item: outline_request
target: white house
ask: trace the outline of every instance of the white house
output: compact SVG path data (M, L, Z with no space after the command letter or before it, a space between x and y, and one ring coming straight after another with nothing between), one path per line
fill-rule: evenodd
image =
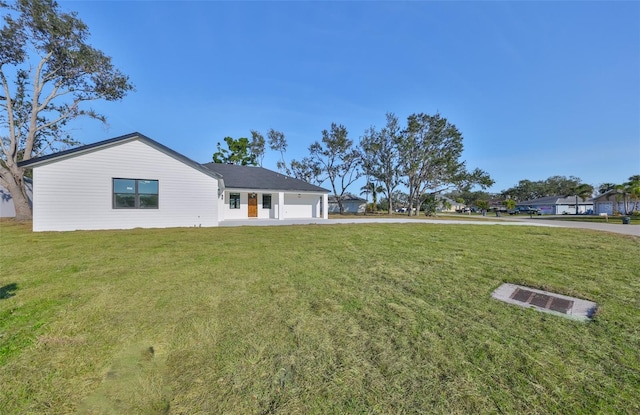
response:
M342 198L343 212L346 213L365 213L366 205L366 200L350 193L345 193ZM336 195L330 195L328 199L329 213L340 213L338 201Z
M78 230L216 226L223 220L247 218L267 218L278 220L293 218L326 218L327 190L259 167L200 164L139 133L127 135L21 162L20 166L33 168L33 231L61 231Z
M233 220L249 218L276 219L299 219L328 217L322 207L328 205L327 198L328 191L319 187L291 177L260 167L213 163L209 163L202 165L207 169L221 175L224 184L223 191L219 200L219 220Z
M606 214L611 215L619 213L624 214L631 214L633 211L638 210L639 206L638 201L628 197L626 197L618 191L614 189L597 196L593 199L594 205L594 214Z
M583 199L577 196L577 205L576 202L576 196L550 196L536 199L518 202L516 206L532 207L540 209L541 213L554 215L565 214L575 214L577 209L577 214L585 214L593 211L593 199Z

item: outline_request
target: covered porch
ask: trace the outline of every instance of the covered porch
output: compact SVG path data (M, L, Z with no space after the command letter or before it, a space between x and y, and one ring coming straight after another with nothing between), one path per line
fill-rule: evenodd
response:
M220 201L220 223L229 221L248 220L264 220L309 219L328 219L328 213L326 208L328 201L328 195L316 192L295 192L269 190L228 189L223 191Z

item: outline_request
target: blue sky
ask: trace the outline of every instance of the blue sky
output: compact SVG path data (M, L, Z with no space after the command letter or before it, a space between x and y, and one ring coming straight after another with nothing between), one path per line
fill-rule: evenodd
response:
M283 132L288 140L287 161L304 157L309 146L334 122L345 125L355 143L369 126L383 127L386 112L394 112L402 121L410 114L439 112L463 132L467 166L486 170L497 183L489 190L498 192L517 184L520 179L542 180L554 175L577 176L587 183L622 182L634 174L640 174L640 2L545 1L527 2L490 1L486 2L296 2L60 1L63 11L75 10L92 31L91 43L112 57L116 66L129 75L137 90L118 103L94 102L93 107L108 116L109 129L94 121L73 122L74 137L86 144L138 131L199 162L210 162L217 143L225 137L250 137L250 129L266 133L270 127ZM267 152L263 166L274 169L279 154ZM357 194L359 185L349 190Z

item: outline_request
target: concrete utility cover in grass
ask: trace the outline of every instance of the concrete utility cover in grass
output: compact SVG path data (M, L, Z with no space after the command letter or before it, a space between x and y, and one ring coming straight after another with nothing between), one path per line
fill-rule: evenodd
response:
M492 297L499 300L524 307L533 308L540 311L558 315L569 318L581 320L589 320L595 312L597 308L597 304L593 302L549 292L512 284L504 283L492 293Z

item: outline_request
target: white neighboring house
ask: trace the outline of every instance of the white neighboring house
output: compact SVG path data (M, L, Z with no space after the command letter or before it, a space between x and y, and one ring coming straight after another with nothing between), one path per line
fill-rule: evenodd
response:
M465 209L466 205L463 203L459 203L454 200L447 197L440 195L436 195L439 201L438 205L437 212L447 212L445 213L455 212L459 210L461 211Z
M639 209L638 203L634 200L627 199L627 203L625 204L624 196L614 189L606 192L593 198L594 206L594 213L597 215L606 213L607 215L611 215L619 213L624 214L630 214L634 211Z
M342 198L343 213L364 213L366 209L366 200L350 193L345 193ZM329 213L340 213L337 197L334 195L330 195L328 199Z
M578 202L576 206L576 196L551 196L519 202L518 201L517 206L532 207L540 209L541 213L554 215L567 214L576 214L576 208L578 214L585 214L594 209L593 199L584 199L577 197Z
M257 218L285 219L292 218L327 218L326 212L322 212L322 207L327 205L328 190L258 167L200 164L139 133L127 135L25 161L20 166L33 168L33 231L62 231L79 230L216 226L225 219ZM227 186L227 179L232 187Z
M13 199L9 191L4 187L0 185L0 218L11 218L15 217L15 209ZM24 180L28 198L30 203L32 203L32 179L25 177Z

